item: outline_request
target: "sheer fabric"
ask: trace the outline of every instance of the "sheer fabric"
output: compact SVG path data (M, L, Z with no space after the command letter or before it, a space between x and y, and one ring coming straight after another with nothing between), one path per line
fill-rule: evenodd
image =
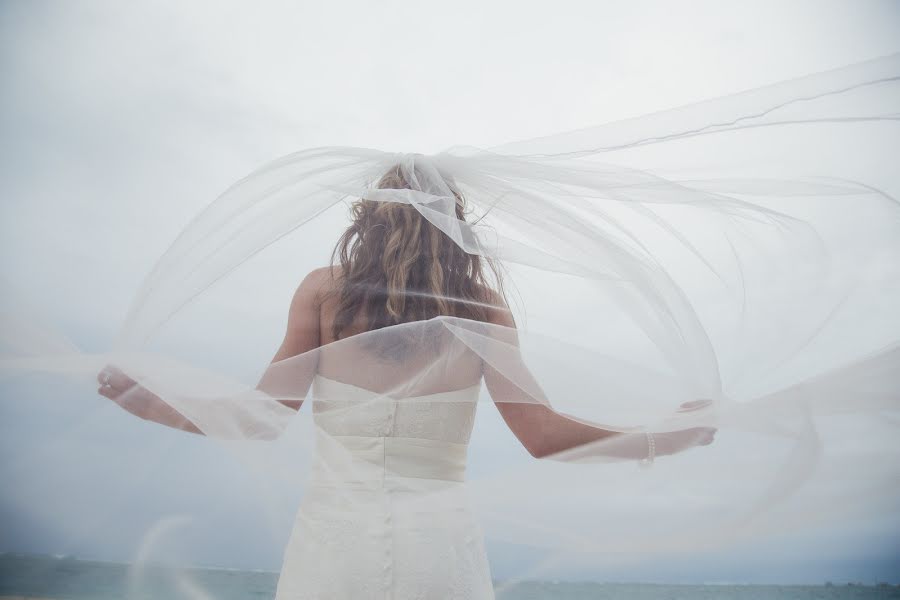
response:
M507 590L517 579L544 578L578 565L588 572L815 530L827 523L872 521L886 527L897 524L900 303L900 177L895 163L900 151L900 56L895 55L669 111L493 149L457 147L430 156L346 147L313 148L275 160L234 184L189 224L145 278L109 352L82 352L49 327L9 311L4 322L4 373L73 377L77 386L91 385L102 366L112 363L240 459L259 483L253 491L267 507L303 474L282 465L309 465L300 511L271 523L271 546L286 547L278 598L368 596L369 588L391 597L490 597L490 563L503 562ZM347 206L358 199L410 205L463 252L502 264L516 328L445 315L353 335L267 366L259 382L234 376L228 368L247 354L240 338L211 358L189 351L208 329L221 328L222 305L245 317L283 321L289 295L270 298L235 291L261 288L277 279L285 291L328 260L326 252L347 226ZM536 459L505 432L494 408L479 402L548 408L568 421L621 434L566 445L567 429L547 428L558 447ZM716 427L716 442L665 455L665 442L682 431ZM379 177L398 164L410 188L378 188ZM646 431L661 444L652 469L636 468L648 449ZM711 400L696 410L679 410L682 402ZM122 489L146 485L137 474ZM312 408L290 408L310 395ZM468 208L463 219L456 212L461 197Z

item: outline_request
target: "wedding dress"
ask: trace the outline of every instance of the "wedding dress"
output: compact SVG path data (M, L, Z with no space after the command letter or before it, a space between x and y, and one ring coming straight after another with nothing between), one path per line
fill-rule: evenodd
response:
M467 445L473 427L480 385L405 399L402 403L391 397L316 374L312 391L314 419L323 433L304 498L298 510L281 569L276 600L368 599L403 600L455 599L474 600L494 598L492 582L481 532L468 505L464 485ZM328 451L335 442L349 455L350 463L344 465L345 455ZM350 409L353 419L341 418Z

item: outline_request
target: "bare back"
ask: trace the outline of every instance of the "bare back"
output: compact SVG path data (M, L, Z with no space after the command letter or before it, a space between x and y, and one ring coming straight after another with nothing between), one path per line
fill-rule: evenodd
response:
M482 359L474 351L460 351L461 344L452 344L454 350L451 354L422 348L400 362L387 360L375 355L356 342L335 345L336 352L329 352L329 348L324 348L319 358L318 371L322 376L379 392L401 388L410 395L423 395L466 388L479 382L483 373ZM340 285L340 266L315 270L311 275L315 280L317 291L319 346L324 347L338 341L332 333L337 307L336 287ZM345 340L367 332L365 315L360 312L349 327L341 333L340 340ZM451 336L442 327L436 326L434 330L437 336ZM377 364L377 368L354 368L354 366Z

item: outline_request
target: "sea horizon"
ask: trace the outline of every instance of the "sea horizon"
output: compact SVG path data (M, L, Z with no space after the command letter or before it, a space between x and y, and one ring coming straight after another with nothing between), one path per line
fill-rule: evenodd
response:
M227 600L243 598L273 598L279 572L266 569L216 565L175 565L146 562L138 571L128 562L82 556L9 551L0 553L0 600L15 598L35 598L54 600L110 600L163 597L168 599L206 597ZM709 581L692 583L676 582L572 579L554 578L542 580L494 580L498 600L627 599L676 599L713 598L749 600L873 598L900 598L900 583L829 580L809 583ZM194 595L199 588L204 595Z

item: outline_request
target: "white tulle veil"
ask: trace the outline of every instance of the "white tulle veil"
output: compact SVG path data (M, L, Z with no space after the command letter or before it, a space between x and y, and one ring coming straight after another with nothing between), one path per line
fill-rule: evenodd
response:
M464 381L464 363L496 370L517 392L500 399L481 389L465 487L496 562L509 580L547 577L562 565L606 569L654 557L671 558L804 531L846 519L896 524L898 503L900 286L900 170L900 54L643 117L488 149L456 147L431 155L341 147L312 148L277 159L235 183L186 227L142 282L111 349L86 352L12 305L4 315L2 371L22 385L64 378L65 386L95 387L97 371L114 364L202 429L196 451L222 450L259 500L246 514L278 549L289 534L290 518L313 454L328 449L335 469L352 469L354 463L315 421L308 401L296 412L289 402L307 399L314 375L327 360L328 377L415 404L418 391ZM274 363L255 379L235 376L245 340L203 353L203 330L228 327L217 306L248 320L285 320L291 295L264 299L247 292L276 279L292 290L306 274L327 264L334 243L348 225L348 205L359 199L408 204L465 252L499 264L516 329L448 315L385 327ZM716 427L716 442L658 459L644 470L619 447L620 435L535 458L501 430L492 401L540 403L574 419L624 433L664 432ZM168 536L179 560L191 563L193 543L178 535L180 521L161 520L136 537ZM85 495L126 494L152 484L136 473ZM87 536L129 521L125 506L77 534ZM400 189L376 186L383 173L398 166L410 186ZM409 360L398 362L373 349L421 345ZM149 543L135 566L166 558ZM711 398L705 409L678 411L681 402ZM441 511L440 493L422 498L423 509ZM35 492L34 505L50 514L54 501ZM352 422L354 408L344 406L332 415ZM43 490L23 484L41 473L22 470L21 489ZM181 512L199 518L210 507L192 507ZM67 400L58 393L43 419ZM466 204L465 219L455 212L460 196ZM90 436L90 427L66 435ZM65 441L52 451L65 456Z

